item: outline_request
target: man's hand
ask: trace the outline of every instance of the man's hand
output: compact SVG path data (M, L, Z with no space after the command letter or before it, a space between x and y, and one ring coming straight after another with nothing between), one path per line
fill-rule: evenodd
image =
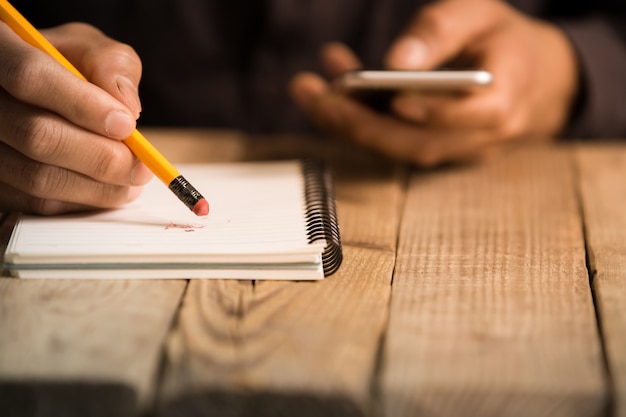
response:
M430 94L408 91L400 92L393 100L390 113L378 113L359 102L336 92L318 75L307 73L297 75L290 86L293 97L320 127L389 156L427 166L449 161L476 159L490 154L504 143L520 139L550 138L560 133L566 124L578 89L578 74L576 57L565 35L555 26L526 16L497 0L442 0L419 10L411 23L390 49L386 65L391 69L435 69L441 66L488 70L494 75L494 82L490 87L453 94ZM343 45L331 44L323 52L323 59L331 77L360 66L358 59Z
M112 207L129 201L138 196L142 186L153 176L148 169L138 161L121 141L131 134L141 110L137 90L141 72L141 61L131 48L108 38L95 28L82 24L69 24L42 32L77 68L91 82L86 82L78 78L45 53L27 44L6 25L0 21L0 211L21 211L44 214L53 214L93 207Z

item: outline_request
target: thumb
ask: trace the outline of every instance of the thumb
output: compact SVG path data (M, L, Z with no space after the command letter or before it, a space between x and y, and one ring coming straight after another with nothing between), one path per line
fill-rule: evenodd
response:
M404 32L392 45L386 57L386 66L392 69L409 70L423 70L434 69L460 54L478 38L501 24L506 16L506 6L497 1L490 0L478 1L456 0L442 0L419 10Z
M68 60L74 63L79 71L92 83L98 86L122 103L138 118L141 111L141 104L138 93L138 86L142 70L141 60L134 50L129 46L111 39L94 27L80 23L69 23L55 28L43 31L50 40Z

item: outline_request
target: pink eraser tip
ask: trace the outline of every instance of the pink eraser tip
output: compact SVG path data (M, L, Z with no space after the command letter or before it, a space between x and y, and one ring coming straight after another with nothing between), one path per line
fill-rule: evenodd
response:
M196 203L192 210L197 216L204 216L208 215L209 211L209 206L207 201L203 198Z

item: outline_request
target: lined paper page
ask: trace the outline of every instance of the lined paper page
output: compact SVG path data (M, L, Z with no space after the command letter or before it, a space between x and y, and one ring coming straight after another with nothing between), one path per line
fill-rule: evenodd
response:
M50 217L25 216L14 231L14 239L10 243L5 261L12 263L52 263L111 262L132 263L163 262L182 263L186 262L253 261L277 262L282 259L312 261L317 259L325 243L308 245L306 230L304 185L300 163L295 161L257 163L186 165L179 167L182 173L204 196L210 204L209 216L197 217L179 202L165 186L156 179L146 186L142 195L136 201L118 209L85 214Z

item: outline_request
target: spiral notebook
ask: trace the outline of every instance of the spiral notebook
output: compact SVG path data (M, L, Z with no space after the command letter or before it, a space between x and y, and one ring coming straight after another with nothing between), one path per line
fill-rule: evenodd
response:
M202 192L210 204L209 216L197 217L180 204L166 187L155 179L147 185L139 199L118 209L51 217L20 215L8 244L4 259L4 267L11 275L22 278L166 279L201 278L315 280L324 278L337 270L342 260L341 241L337 222L332 177L328 169L318 161L279 161L184 165L179 167L189 181Z

